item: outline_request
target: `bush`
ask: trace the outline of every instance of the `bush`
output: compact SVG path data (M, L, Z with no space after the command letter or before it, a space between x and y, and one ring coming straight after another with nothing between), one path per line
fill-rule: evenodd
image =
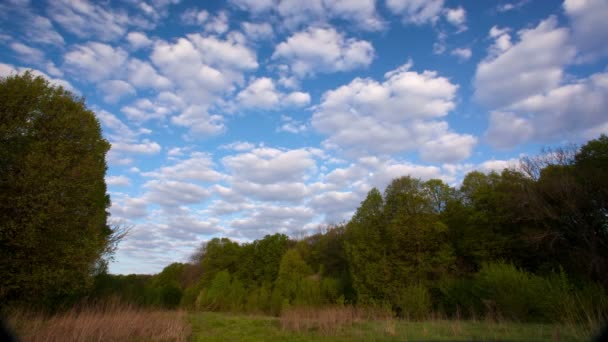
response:
M483 306L479 298L475 294L473 288L475 283L473 279L467 278L444 278L439 282L438 286L441 296L439 304L445 312L453 317L459 318L461 315L467 318L476 318L478 314L483 312Z
M476 274L473 289L474 293L481 301L485 307L487 317L494 318L498 316L510 319L521 320L528 320L537 319L544 316L546 301L546 295L543 291L545 287L543 279L539 277L518 269L514 265L505 263L493 263L491 264L484 264L480 272Z
M427 317L431 310L432 305L431 298L429 291L424 285L420 284L411 285L404 288L397 299L396 307L397 315L399 316L403 316L408 319L417 320L425 319Z

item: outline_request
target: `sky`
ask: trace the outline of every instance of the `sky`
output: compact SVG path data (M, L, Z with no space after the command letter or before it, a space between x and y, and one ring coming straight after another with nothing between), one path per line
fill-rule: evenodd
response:
M84 97L102 125L104 137L111 143L106 180L112 201L110 221L131 227L131 233L121 242L109 271L116 273L156 273L172 262L184 262L202 242L214 237L227 237L242 243L278 232L296 237L317 232L319 227L348 220L373 186L382 190L394 178L406 175L424 179L438 178L456 187L468 171L488 172L515 165L521 156L540 153L542 147L584 142L608 131L608 0L467 1L443 0L236 0L224 1L144 0L101 1L69 0L34 1L4 0L0 4L0 77L29 70Z

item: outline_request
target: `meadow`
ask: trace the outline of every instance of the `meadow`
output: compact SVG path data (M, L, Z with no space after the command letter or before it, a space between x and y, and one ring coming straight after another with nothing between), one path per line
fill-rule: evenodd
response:
M515 322L497 319L449 319L439 316L420 321L397 319L383 311L358 309L354 307L298 308L287 309L278 317L262 315L172 310L160 310L140 309L127 305L110 304L76 308L51 316L15 311L9 318L9 323L21 341L187 341L472 341L590 341L598 327L551 324Z

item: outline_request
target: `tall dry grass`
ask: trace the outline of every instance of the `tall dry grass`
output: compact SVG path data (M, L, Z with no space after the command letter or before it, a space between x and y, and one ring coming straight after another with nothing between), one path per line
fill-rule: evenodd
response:
M115 302L101 304L77 306L67 311L50 316L30 311L16 310L8 314L8 322L21 342L56 341L74 342L79 341L185 341L189 338L191 331L184 311L170 311L143 309Z
M392 311L381 308L346 306L329 306L327 307L293 307L282 310L280 317L281 326L284 330L299 331L303 331L314 330L326 335L332 335L338 333L341 329L354 325L352 324L373 320L383 320L392 321Z

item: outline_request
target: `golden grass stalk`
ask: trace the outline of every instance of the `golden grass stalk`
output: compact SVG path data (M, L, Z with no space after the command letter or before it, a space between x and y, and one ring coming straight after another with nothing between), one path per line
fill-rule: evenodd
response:
M102 304L75 307L67 311L50 316L28 311L14 311L9 314L8 321L21 341L27 342L48 341L67 341L145 341L186 341L190 335L190 328L187 322L186 312L180 311L146 310L114 302Z

